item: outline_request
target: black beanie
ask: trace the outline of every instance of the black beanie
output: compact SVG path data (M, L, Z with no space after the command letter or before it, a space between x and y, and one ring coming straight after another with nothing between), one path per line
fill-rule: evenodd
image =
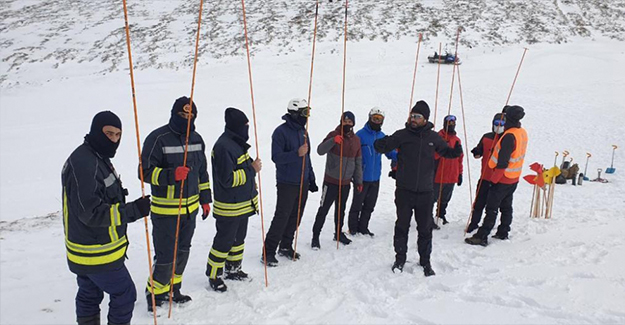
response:
M343 118L346 118L352 121L354 125L356 124L355 117L355 115L350 111L345 111L343 114Z
M184 108L184 106L190 103L190 99L185 96L181 96L183 97L178 98L174 103L171 111L172 115L177 114L180 112L183 112ZM193 102L192 111L192 112L196 118L197 116L197 107L195 102Z
M421 100L414 105L414 106L411 111L411 113L415 113L423 115L426 120L429 120L430 113L430 109L428 105L425 101Z
M175 132L182 133L186 133L187 128L188 120L177 114L180 112L184 112L184 107L190 103L190 98L184 96L177 99L174 103L172 107L170 121L169 125ZM192 116L191 120L190 132L195 131L195 126L194 122L197 117L197 107L194 101L192 107L193 118Z
M508 106L504 107L503 113L505 114L507 122L508 121L509 121L514 124L518 124L520 121L525 115L524 109L520 106L513 105L515 106Z
M90 132L85 137L90 146L97 152L104 157L113 158L120 143L121 139L116 143L112 142L103 131L103 126L111 126L122 129L122 125L121 121L117 115L110 111L102 111L95 115L92 121Z
M505 121L505 118L503 113L498 113L494 115L493 120L493 124L495 121L499 121L501 120Z

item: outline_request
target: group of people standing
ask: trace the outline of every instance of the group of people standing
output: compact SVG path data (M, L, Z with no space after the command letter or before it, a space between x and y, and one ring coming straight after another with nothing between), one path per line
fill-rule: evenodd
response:
M227 291L225 280L245 281L250 279L242 266L249 217L259 212L258 192L255 177L262 169L262 161L249 155L249 120L243 112L235 108L225 109L225 129L211 150L212 188L209 179L205 142L195 128L198 109L187 97L180 97L173 105L169 122L148 134L143 145L139 177L151 185L151 195L126 203L127 192L111 162L121 141L122 121L110 110L96 114L84 142L68 158L62 170L64 228L69 268L77 277L76 313L78 324L100 324L100 304L106 291L110 296L108 324L129 324L136 299L135 285L124 263L127 248L126 225L150 214L155 252L152 279L148 278L145 294L149 311L153 313L152 294L157 308L167 302L171 291L173 303L184 304L192 299L181 292L183 275L188 259L198 213L205 220L212 210L217 232L208 254L206 272L210 288L218 292ZM417 101L404 127L388 137L381 131L386 113L377 107L371 109L364 127L355 133L356 116L350 111L343 112L338 125L317 147L317 154L327 156L320 203L312 230L311 246L314 251L321 248L320 236L328 211L335 205L333 239L347 246L352 241L343 230L347 200L353 183L352 201L347 220L349 235L375 236L368 225L376 204L380 186L382 154L391 160L391 175L396 181L395 201L397 217L394 232L395 261L391 268L393 272L402 271L407 258L410 223L414 213L418 233L417 248L425 276L435 275L430 259L432 249L433 205L438 202L437 217L447 224L446 211L454 186L462 184L462 146L455 132L456 117L445 116L443 129L436 133L429 119L430 109L425 101ZM305 99L293 99L288 104L284 122L273 131L271 157L276 166L277 198L275 213L265 239L261 262L274 267L279 264L276 254L294 261L302 258L293 248L294 238L306 205L308 194L319 190L310 156L311 141L306 128L311 111ZM466 240L470 244L485 246L500 209L502 221L495 237L506 240L512 219L512 197L521 171L528 135L519 125L524 113L520 106L508 106L493 121L493 132L486 134L472 151L475 158L483 158L482 173L469 233L477 228L485 206L486 216L476 235Z

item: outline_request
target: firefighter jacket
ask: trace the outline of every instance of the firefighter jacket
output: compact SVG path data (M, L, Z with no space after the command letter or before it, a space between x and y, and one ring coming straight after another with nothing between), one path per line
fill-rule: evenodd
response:
M178 210L182 181L175 181L175 171L177 167L183 166L185 147L186 134L173 131L167 124L155 130L148 135L144 142L142 154L143 180L151 185L152 202L151 209L152 217L161 217L178 216ZM207 169L207 159L205 153L205 144L201 136L193 130L189 136L186 165L190 170L184 183L181 214L191 215L198 211L200 204L206 204L212 202L210 184Z
M518 182L521 174L528 142L528 136L526 130L518 125L506 129L501 138L496 144L493 150L493 154L490 158L488 166L492 169L504 169L503 177L499 183L510 184Z
M128 192L123 188L119 177L116 173L109 159L100 156L86 141L72 153L63 166L62 175L63 221L68 264L70 271L76 274L90 274L103 272L116 269L123 265L128 245L126 234L126 224L142 217L136 205L132 203L126 204L124 199Z
M213 213L215 217L247 217L257 213L258 209L258 194L255 181L256 172L251 165L253 161L250 157L248 151L250 146L240 137L227 128L214 145L211 155L212 168L214 184L214 198Z

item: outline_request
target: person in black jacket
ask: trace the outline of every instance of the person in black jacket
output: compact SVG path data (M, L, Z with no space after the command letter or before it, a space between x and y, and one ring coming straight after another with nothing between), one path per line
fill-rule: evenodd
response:
M127 224L148 215L150 206L150 197L140 198L131 203L126 203L127 190L122 187L122 183L111 162L120 143L122 128L121 122L115 114L109 111L97 113L92 121L90 133L85 136L85 141L69 156L62 169L63 222L69 270L77 275L78 291L76 298L76 311L78 324L100 324L100 306L104 291L110 295L108 318L108 324L130 324L136 298L136 289L131 277L124 264L128 243L126 235Z
M152 233L155 251L153 276L156 305L161 306L169 297L172 274L177 223L180 212L180 219L176 263L173 282L173 302L180 304L190 301L191 297L181 293L182 277L190 254L191 242L196 225L196 216L201 205L203 212L201 217L206 218L210 212L211 193L204 142L199 133L195 132L195 122L198 112L194 101L192 108L188 97L180 97L174 102L169 123L151 132L144 141L142 153L143 180L151 185L152 203L151 212L153 229ZM152 311L151 290L151 283L148 278L145 294L148 301L148 311ZM191 119L189 132L188 147L186 148L187 125L189 117ZM179 211L181 189L184 183L182 194L182 206ZM185 149L187 150L186 167L183 162Z
M259 158L252 160L248 152L250 146L247 142L249 138L249 120L243 112L235 108L228 108L225 112L225 131L218 139L213 148L211 156L213 177L215 183L213 216L216 220L216 232L212 247L209 253L206 274L209 279L210 288L219 292L227 291L227 287L222 278L225 269L225 278L231 280L247 280L248 276L241 268L243 257L249 217L258 213L258 193L255 181L255 177L262 167L262 163Z
M305 129L310 113L310 107L305 99L292 99L287 106L287 113L282 118L285 122L276 128L272 136L272 159L276 165L277 191L277 200L275 214L265 239L265 252L268 266L277 266L278 262L275 256L276 250L279 244L278 254L293 260L300 259L300 254L295 252L292 246L295 232L299 226L298 221L298 212L300 223L307 200L307 191L314 192L318 191L310 158L310 139ZM300 204L300 186L303 182Z
M432 130L433 124L428 121L430 113L429 107L425 101L418 101L412 109L409 120L405 128L397 131L392 135L375 141L374 148L381 153L387 153L398 148L397 163L395 202L397 210L397 217L394 233L394 244L396 258L391 270L402 271L406 260L408 236L411 218L414 211L417 224L418 238L417 242L420 259L420 264L423 268L425 276L435 275L430 262L430 256L432 248L432 229L433 225L432 212L432 196L435 165L434 152L446 158L456 158L462 156L462 147L458 142L454 148L449 147L439 134Z

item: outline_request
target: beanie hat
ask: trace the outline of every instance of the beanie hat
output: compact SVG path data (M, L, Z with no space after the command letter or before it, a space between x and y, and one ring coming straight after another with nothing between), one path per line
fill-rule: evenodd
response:
M181 96L183 97L178 98L174 103L171 111L172 115L177 114L184 111L184 107L190 103L190 99L185 96ZM195 102L194 100L192 107L192 112L195 117L197 117L197 107Z
M423 115L426 120L429 120L430 113L430 109L428 105L425 101L421 100L414 105L414 106L411 111L411 113L415 113Z
M103 131L103 126L112 126L121 129L122 125L121 121L117 115L110 111L102 111L95 115L92 122L89 134L87 134L85 138L92 148L101 155L109 158L113 158L120 143L121 139L116 143L112 142Z
M520 106L515 105L513 106L508 106L504 107L503 113L505 114L506 120L511 122L515 124L519 122L525 115L524 109Z
M352 121L355 126L356 122L354 114L350 111L345 111L343 114L343 118L346 118Z

